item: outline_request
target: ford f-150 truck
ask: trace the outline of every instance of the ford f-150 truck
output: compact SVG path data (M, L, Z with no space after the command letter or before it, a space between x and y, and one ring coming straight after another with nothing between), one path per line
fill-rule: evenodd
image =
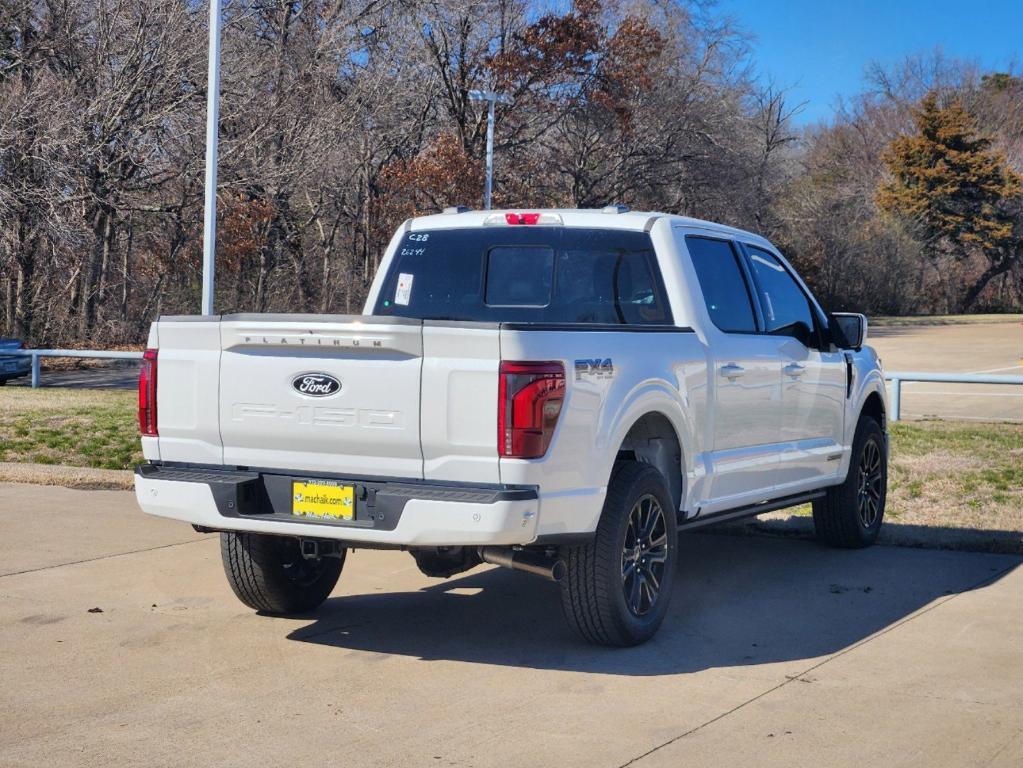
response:
M447 577L485 562L530 572L558 581L567 622L587 641L630 646L651 638L665 616L675 579L678 532L811 501L817 536L833 546L860 547L873 543L883 520L887 476L886 398L879 359L864 343L867 322L861 314L825 314L787 260L763 237L714 223L614 207L601 210L469 211L460 208L408 221L393 235L361 315L263 314L162 317L152 327L139 386L139 419L146 462L136 470L136 495L142 510L219 533L226 576L241 602L261 612L308 612L329 597L351 548L398 548L410 551L424 574Z

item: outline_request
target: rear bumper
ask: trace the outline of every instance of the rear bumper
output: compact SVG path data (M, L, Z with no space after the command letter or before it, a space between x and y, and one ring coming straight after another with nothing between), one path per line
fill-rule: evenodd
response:
M135 474L135 494L143 512L217 530L236 530L390 546L506 545L531 543L536 537L539 502L536 488L500 486L474 486L398 480L373 480L347 477L327 478L355 486L355 520L349 522L309 520L291 515L291 481L319 479L285 471L241 470L219 467L170 466L152 463L139 466Z

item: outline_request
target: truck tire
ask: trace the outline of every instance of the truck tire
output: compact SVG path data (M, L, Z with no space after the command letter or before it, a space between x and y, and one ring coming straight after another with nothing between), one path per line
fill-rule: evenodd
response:
M224 569L231 588L242 603L257 611L275 614L286 614L307 612L317 607L327 598L339 579L344 562L345 549L338 556L307 559L302 556L297 538L242 532L221 532L221 550Z
M877 537L883 521L887 486L887 453L885 436L879 424L870 416L861 416L855 433L849 469L845 480L842 484L828 488L824 497L813 501L813 517L816 535L819 540L832 546L846 548L861 548L873 544Z
M654 467L630 460L618 466L612 477L594 539L587 545L564 547L561 556L567 566L567 573L561 584L562 606L569 625L584 639L595 644L624 647L640 644L654 635L665 617L673 588L678 548L675 510L664 479Z

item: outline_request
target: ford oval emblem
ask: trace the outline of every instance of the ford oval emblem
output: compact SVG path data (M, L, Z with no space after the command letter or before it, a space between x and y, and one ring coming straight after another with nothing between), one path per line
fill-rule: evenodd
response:
M293 389L300 394L311 397L327 397L338 393L342 386L338 379L325 373L306 373L295 377L292 382Z

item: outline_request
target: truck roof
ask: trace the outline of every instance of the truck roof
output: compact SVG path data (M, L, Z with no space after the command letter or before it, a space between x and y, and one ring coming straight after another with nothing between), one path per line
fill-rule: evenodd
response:
M511 208L507 209L479 210L450 209L443 213L417 217L406 221L405 231L416 231L436 229L471 228L484 226L488 222L501 221L506 214L521 214L528 213L551 214L560 217L563 226L576 227L618 229L641 231L649 227L655 219L667 218L675 225L708 230L766 244L767 240L760 235L723 224L689 217L650 211L630 211L611 207L604 209Z

